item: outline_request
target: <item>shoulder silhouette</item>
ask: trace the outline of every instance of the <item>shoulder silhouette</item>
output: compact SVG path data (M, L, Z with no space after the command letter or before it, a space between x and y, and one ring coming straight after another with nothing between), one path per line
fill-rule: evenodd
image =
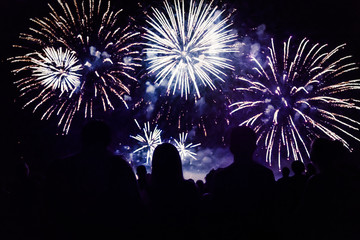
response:
M360 221L356 218L350 217L360 213L359 203L354 203L360 201L360 175L352 171L348 164L348 156L347 151L341 142L322 138L318 138L313 142L310 154L310 160L318 168L318 173L309 178L304 195L304 201L300 209L302 216L301 222L305 221L309 222L304 234L312 237L308 239L315 239L324 238L331 239L335 238L350 239L359 239L360 235L358 228Z
M82 143L82 150L78 153L72 156L57 161L52 165L48 174L48 188L49 211L54 228L52 237L66 238L74 238L88 236L101 235L101 232L113 233L115 228L126 229L130 229L134 221L133 213L136 209L140 209L141 203L135 176L130 166L125 160L118 156L114 155L106 149L111 141L111 132L109 126L103 122L94 120L87 123L84 127L81 135Z
M214 207L222 222L221 224L232 226L236 223L242 230L236 229L239 231L244 231L248 233L256 228L261 228L261 231L254 231L258 233L265 229L265 222L269 216L272 209L272 193L275 181L274 176L271 170L255 162L253 158L253 155L257 147L256 142L257 138L255 132L250 128L243 126L233 128L230 137L230 150L234 157L233 163L227 167L216 171L213 177L211 193L213 195ZM230 231L235 234L234 229Z

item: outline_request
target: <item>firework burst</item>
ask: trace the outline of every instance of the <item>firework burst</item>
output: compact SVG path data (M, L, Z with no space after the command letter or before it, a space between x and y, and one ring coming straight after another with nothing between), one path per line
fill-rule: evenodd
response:
M32 69L33 75L45 88L52 88L53 91L60 89L62 93L65 92L71 91L79 87L81 74L78 72L82 69L82 65L77 63L79 62L74 53L73 53L66 49L63 53L62 48L56 49L48 47L44 49L44 54L37 53L37 57L31 59L33 65Z
M341 141L346 147L350 149L349 139L360 142L360 139L356 136L359 131L360 122L352 118L351 112L360 111L358 96L360 88L360 79L346 80L344 74L358 69L357 65L351 61L351 56L338 56L345 44L329 50L326 44L322 45L318 44L311 45L308 39L304 38L297 47L292 47L291 37L283 45L283 53L276 52L273 40L271 42L266 59L260 59L250 56L253 67L252 72L245 77L237 77L241 85L237 90L241 92L244 100L235 102L229 106L233 109L231 114L238 112L242 114L239 118L245 116L240 125L251 126L258 134L258 142L260 146L264 146L266 161L271 165L274 159L277 163L280 170L282 159L303 161L309 159L309 147L312 140L317 137L327 137L331 139Z
M132 138L136 140L140 143L141 146L134 151L132 152L135 153L143 151L146 151L146 165L150 165L151 163L153 153L155 149L158 145L162 143L161 138L161 136L162 130L158 129L156 125L152 131L149 121L144 124L144 128L141 128L137 121L135 119L135 122L140 130L142 130L143 134L139 134L135 136L129 136Z
M226 76L225 69L234 70L230 60L224 55L235 51L233 44L235 42L236 36L231 29L230 14L224 17L225 10L220 10L216 7L212 7L212 3L206 4L201 0L197 3L190 0L188 8L185 5L185 0L175 0L172 7L166 0L164 3L165 11L154 8L151 16L148 16L147 22L150 28L145 28L145 32L144 37L147 41L145 51L149 65L148 69L150 74L156 74L156 81L160 84L164 82L167 86L167 94L173 89L173 95L177 90L186 98L191 93L200 98L199 82L213 90L216 88L213 78L223 82Z
M179 134L179 140L178 142L175 138L174 140L175 142L175 146L179 152L182 161L185 161L186 159L190 159L190 163L191 165L191 160L196 160L196 153L191 150L194 150L192 149L201 145L200 143L196 144L190 143L186 143L186 138L187 140L188 133L185 133L183 132Z
M139 44L135 40L139 33L132 30L131 22L123 28L119 27L119 15L122 10L113 11L110 2L104 3L100 1L91 0L79 2L75 0L70 4L63 0L59 0L57 8L50 5L50 12L49 17L30 19L36 26L30 28L28 33L21 34L20 39L25 43L14 46L26 51L23 55L11 58L10 61L22 65L13 71L22 77L16 84L20 92L20 96L27 100L25 106L32 104L35 110L41 107L43 112L42 119L49 119L53 114L59 117L58 125L63 127L62 132L67 133L75 113L83 112L85 117L91 117L99 109L103 111L113 110L117 102L123 103L127 107L124 96L130 93L132 82L136 80L134 76L136 67L141 67L139 53L136 49Z

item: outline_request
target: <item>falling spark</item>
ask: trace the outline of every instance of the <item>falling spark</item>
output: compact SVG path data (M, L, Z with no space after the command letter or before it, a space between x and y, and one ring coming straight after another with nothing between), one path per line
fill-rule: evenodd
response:
M241 86L236 90L242 93L244 100L235 102L229 106L232 110L230 114L240 113L247 118L239 123L251 127L258 133L257 143L261 146L265 146L265 158L271 167L274 158L277 162L279 170L283 159L299 161L309 160L309 146L313 139L321 136L340 141L351 151L349 139L360 142L358 135L360 122L352 118L351 112L360 110L358 97L360 88L360 79L346 80L344 74L358 69L357 65L349 60L351 56L337 57L338 53L344 48L345 44L340 45L331 50L327 50L327 45L310 45L309 40L305 38L299 44L296 49L291 47L291 37L283 45L283 53L276 52L273 40L271 40L271 46L265 61L249 56L253 66L253 72L246 77L238 76Z

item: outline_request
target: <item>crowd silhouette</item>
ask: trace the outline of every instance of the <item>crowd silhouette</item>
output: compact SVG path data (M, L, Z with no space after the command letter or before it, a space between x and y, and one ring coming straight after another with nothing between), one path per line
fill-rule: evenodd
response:
M284 167L281 171L282 177L276 181L271 170L253 160L253 156L256 149L256 134L252 129L243 126L232 129L230 137L229 151L233 154L233 162L227 167L211 170L203 180L184 179L181 159L177 148L168 142L158 145L153 153L151 173L141 164L134 171L128 162L120 156L112 154L108 149L111 139L111 131L108 125L101 121L91 120L84 126L81 137L82 151L68 157L52 161L43 179L33 179L27 162L21 162L16 166L14 180L9 183L0 178L0 239L176 239L360 239L360 172L358 163L341 142L321 138L315 139L311 147L310 161L306 166L300 161L293 161L289 167Z

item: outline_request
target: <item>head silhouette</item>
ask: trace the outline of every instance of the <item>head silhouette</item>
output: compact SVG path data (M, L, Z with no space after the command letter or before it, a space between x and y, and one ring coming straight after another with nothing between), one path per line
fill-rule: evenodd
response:
M312 163L308 163L306 167L308 177L309 176L311 176L316 174L316 169L314 165Z
M313 141L313 142L311 146L310 159L318 168L320 172L326 172L331 171L334 165L334 157L335 159L337 154L336 151L336 143L328 139L322 138L318 138Z
M184 180L183 176L181 159L178 151L175 146L169 143L164 143L157 146L154 151L153 155L152 164L152 180L157 183L164 183L168 182L170 183L174 183Z
M290 173L290 169L287 167L283 167L281 171L282 175L282 176L286 178L287 177L289 177Z
M348 158L349 151L346 148L341 141L337 140L333 141L333 153L334 162L337 168L338 166L339 168L339 163L341 166L341 164L346 162L347 161L343 161Z
M83 127L81 135L82 141L83 146L86 148L92 148L92 147L105 149L110 143L111 141L111 136L110 127L104 122L97 120L91 120Z
M146 167L143 165L139 165L138 167L137 165L136 172L137 176L140 178L145 178L147 173Z
M295 175L299 175L303 174L305 170L305 166L304 163L303 163L300 161L293 161L291 165L291 168Z
M240 127L235 127L232 131L230 137L230 150L235 157L247 158L250 159L256 149L256 140L257 140L255 132L250 128L245 126L238 126Z

